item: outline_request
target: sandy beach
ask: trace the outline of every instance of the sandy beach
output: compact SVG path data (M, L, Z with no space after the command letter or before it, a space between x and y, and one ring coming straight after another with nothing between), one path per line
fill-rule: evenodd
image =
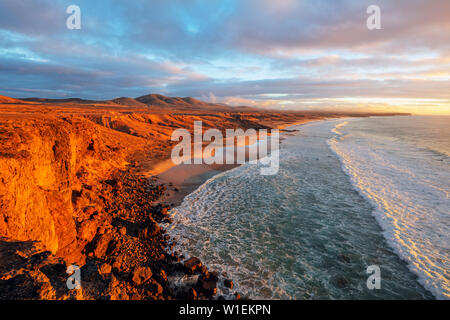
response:
M171 160L171 153L176 143L170 138L175 129L183 129L193 135L196 122L202 121L203 130L216 129L224 134L227 129L281 130L281 144L284 136L297 134L287 128L293 125L329 118L348 116L370 116L371 114L257 111L247 108L234 108L224 105L215 105L191 99L170 98L159 95L148 95L138 99L126 98L102 101L36 99L22 100L3 97L0 103L0 132L3 143L0 152L0 164L3 177L0 184L0 199L3 210L0 214L0 253L13 263L0 263L0 281L5 281L0 296L21 299L97 299L105 295L115 299L212 299L216 293L218 277L196 257L187 259L170 249L173 243L163 227L173 221L167 210L181 204L184 198L216 174L235 168L237 164L174 164ZM62 270L71 264L79 265L86 276L92 279L82 292L67 292L47 281L41 281L40 268L54 265ZM27 274L30 279L37 279L39 288L50 288L34 296L17 289L16 284L10 281L9 275L16 272ZM226 143L221 145L224 155L244 150L247 159L256 139L237 140L239 145L230 150ZM174 288L168 278L195 275L200 281ZM50 277L60 276L56 269L47 272ZM34 282L23 282L21 286L31 288ZM45 253L43 262L35 257ZM147 105L156 101L162 106ZM26 258L29 264L19 263ZM15 172L27 173L18 176Z
M178 206L187 195L191 193L209 179L220 173L236 168L240 164L214 164L210 165L206 164L183 164L175 165L170 158L158 163L147 173L153 177L157 178L159 182L169 186L165 194L160 198L159 202L174 206ZM291 132L289 128L314 121L321 121L319 120L307 120L303 120L286 123L274 123L273 127L280 130L280 147L285 136L295 134ZM247 159L248 157L248 148L245 149ZM235 150L235 158L237 158L237 150Z

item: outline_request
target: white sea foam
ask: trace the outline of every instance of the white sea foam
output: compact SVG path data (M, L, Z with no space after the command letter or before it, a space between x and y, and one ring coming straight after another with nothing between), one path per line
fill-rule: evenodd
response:
M398 255L408 263L408 268L419 276L419 282L439 299L450 299L450 223L449 206L450 174L447 162L430 159L430 155L423 149L414 148L395 137L395 132L389 135L377 134L376 123L365 120L362 122L338 123L333 132L338 135L329 140L330 147L341 159L344 171L348 174L354 186L374 207L373 213L384 231L384 236ZM340 138L346 136L345 141Z
M198 256L208 267L228 274L235 282L235 290L254 298L275 299L428 299L432 297L416 280L415 276L406 268L406 264L388 247L375 218L371 214L373 208L354 190L338 159L326 143L334 134L343 137L347 127L343 125L332 134L331 129L343 121L331 120L299 126L302 134L286 138L283 142L280 157L280 172L275 176L260 176L259 165L244 165L211 178L194 192L186 197L180 206L170 211L175 221L169 233L176 238L178 243L177 250L188 256ZM366 286L366 267L373 264L380 265L383 279L381 290L369 290ZM220 293L227 294L231 293L224 288Z

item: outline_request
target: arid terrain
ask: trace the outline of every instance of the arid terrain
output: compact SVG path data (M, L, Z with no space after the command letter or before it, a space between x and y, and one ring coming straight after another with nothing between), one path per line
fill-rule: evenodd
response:
M289 112L263 111L253 108L206 103L192 98L170 98L159 95L149 95L137 98L121 98L105 101L92 101L77 99L29 99L19 100L0 95L0 299L210 299L215 293L219 276L195 258L187 259L169 250L172 242L160 226L161 222L171 222L167 212L171 204L160 200L168 192L179 192L177 186L152 175L152 169L159 163L168 159L173 145L171 134L176 128L185 128L192 131L195 120L202 120L204 129L249 128L277 128L290 123L299 123L321 118L348 116L365 116L369 114L353 114L309 112ZM81 267L82 290L68 290L66 269L71 263ZM182 286L175 284L181 276L192 277ZM224 284L232 290L232 281L225 279Z

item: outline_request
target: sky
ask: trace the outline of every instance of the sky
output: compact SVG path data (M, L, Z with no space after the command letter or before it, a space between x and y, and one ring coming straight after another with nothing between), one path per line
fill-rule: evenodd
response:
M208 101L286 110L295 109L301 110L338 109L353 111L404 111L422 114L450 114L450 0L444 0L163 0L136 0L132 1L104 0L0 0L0 94L20 98L28 97L106 99L124 96L136 97L151 93L158 93L170 96L190 96ZM81 29L68 30L66 8L75 4L81 9ZM369 30L366 24L369 15L366 11L369 5L378 5L381 10L381 29Z

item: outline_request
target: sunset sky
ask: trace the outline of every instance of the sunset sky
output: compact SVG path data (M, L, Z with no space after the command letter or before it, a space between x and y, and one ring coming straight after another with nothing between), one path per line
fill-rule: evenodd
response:
M171 96L190 96L214 102L287 109L324 109L410 111L416 113L433 113L450 114L450 0L444 0L232 0L100 1L76 0L0 0L0 94L16 97L28 97L109 99L121 96L136 97L150 93L159 93ZM66 8L73 3L81 8L81 30L69 30L66 26ZM368 30L366 9L371 3L381 7L382 30Z

